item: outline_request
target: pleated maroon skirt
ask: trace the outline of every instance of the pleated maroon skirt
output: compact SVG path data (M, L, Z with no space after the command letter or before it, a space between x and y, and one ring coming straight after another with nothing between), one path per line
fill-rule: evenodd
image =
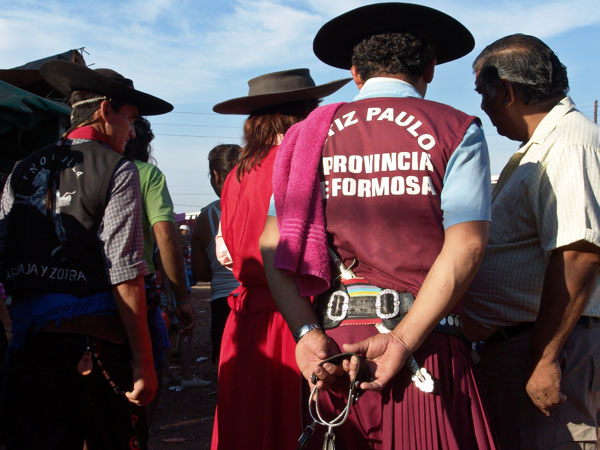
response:
M334 429L336 437L336 448L347 450L353 449L402 450L496 450L493 433L486 413L479 382L468 348L462 340L456 337L433 332L414 355L418 363L429 371L435 379L436 389L434 393L423 393L416 388L407 369L403 369L389 386L380 393L366 392L353 407L346 423ZM332 420L346 404L347 380L328 394L321 394L319 398L320 409L324 419ZM339 344L359 341L378 332L373 325L348 325L326 331ZM323 441L310 443L319 447ZM319 441L321 433L313 439Z

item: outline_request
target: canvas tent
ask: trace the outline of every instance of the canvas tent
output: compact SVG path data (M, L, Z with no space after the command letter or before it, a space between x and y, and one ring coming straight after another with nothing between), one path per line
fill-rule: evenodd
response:
M73 49L68 51L38 60L32 61L20 66L9 69L0 70L0 80L21 88L38 95L47 98L62 100L62 95L54 90L44 81L39 72L41 65L47 61L58 60L68 61L84 65L86 64L82 54L83 49L79 50Z
M16 161L22 158L34 150L59 139L62 132L67 129L69 122L70 107L63 103L43 98L34 94L4 82L0 81L0 172L9 172Z
M39 69L44 62L52 60L65 60L85 64L83 57L78 49L69 51L31 62L15 68L0 70L0 173L8 173L16 161L22 158L34 150L59 139L62 133L68 128L70 109L66 104L61 102L62 95L53 90L42 78L39 73Z

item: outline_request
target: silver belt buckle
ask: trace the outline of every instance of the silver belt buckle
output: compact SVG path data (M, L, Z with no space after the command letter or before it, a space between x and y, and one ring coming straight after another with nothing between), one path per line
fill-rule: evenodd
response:
M341 321L346 318L349 307L349 295L343 291L339 290L332 293L329 299L327 307L327 317L333 321ZM336 315L333 314L334 298L339 295L343 297L342 310L340 314Z
M379 318L384 319L390 319L395 317L399 314L400 310L400 298L398 292L394 290L390 289L384 289L377 294L376 301L376 314ZM392 313L384 313L381 311L382 303L382 296L390 293L393 297L393 302L394 308Z

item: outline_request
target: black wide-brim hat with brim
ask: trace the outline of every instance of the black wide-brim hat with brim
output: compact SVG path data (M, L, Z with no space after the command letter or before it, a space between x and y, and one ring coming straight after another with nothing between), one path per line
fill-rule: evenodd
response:
M380 3L357 8L341 15L331 20L321 27L313 42L313 49L316 56L325 63L334 67L345 69L351 69L353 51L354 47L363 40L375 35L385 33L412 32L417 33L429 41L433 48L438 64L445 63L459 58L467 54L473 49L475 44L473 36L460 22L448 15L435 9L415 4L401 3Z
M340 79L320 85L316 85L307 68L301 68L270 73L259 76L248 81L249 89L248 96L234 98L214 105L213 111L222 114L249 114L258 110L297 101L323 98L335 92L349 82L351 78Z
M159 98L135 89L131 80L110 69L90 69L82 65L64 61L51 61L41 65L40 72L43 78L53 87L64 95L69 96L72 92L77 90L90 92L137 107L139 115L146 116L165 114L173 110L173 105Z

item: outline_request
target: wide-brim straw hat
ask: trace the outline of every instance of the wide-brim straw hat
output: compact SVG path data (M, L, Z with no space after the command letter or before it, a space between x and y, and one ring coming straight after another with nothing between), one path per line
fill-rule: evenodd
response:
M43 78L53 87L67 97L74 91L78 90L90 92L129 104L137 107L139 114L145 116L165 114L173 110L173 105L159 98L135 89L131 80L110 69L97 69L93 70L81 65L65 61L51 61L41 65L40 72Z
M396 3L380 3L357 8L332 19L321 27L313 42L313 49L316 56L325 63L334 67L345 69L351 69L353 51L354 47L363 40L377 34L400 32L415 32L427 39L432 46L437 60L437 64L448 62L459 58L469 53L474 47L475 43L472 35L465 26L450 16L438 10L420 5L394 2Z
M306 68L302 68L269 73L256 77L248 81L249 91L247 96L235 98L216 104L212 110L221 114L249 114L257 110L297 101L323 98L333 93L349 82L351 78L340 79L317 86Z

